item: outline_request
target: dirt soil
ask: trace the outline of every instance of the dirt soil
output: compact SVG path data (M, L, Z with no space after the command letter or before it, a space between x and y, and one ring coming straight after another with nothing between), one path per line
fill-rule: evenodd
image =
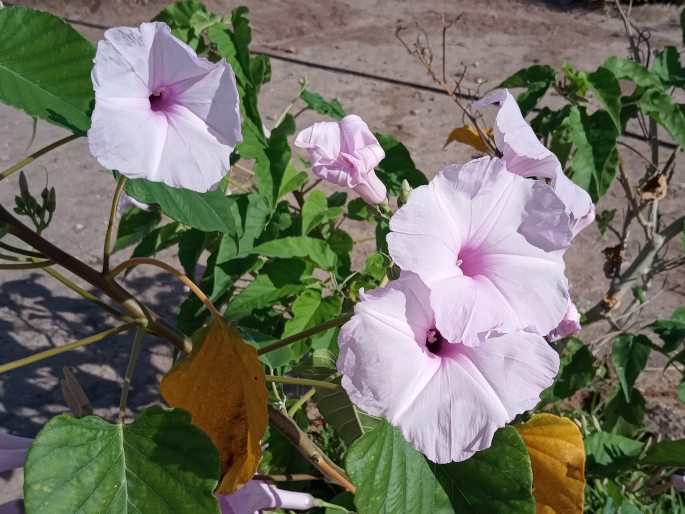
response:
M517 70L539 62L559 68L564 58L581 70L592 70L610 55L628 56L622 22L605 9L588 10L572 1L542 2L507 0L434 0L430 2L410 0L244 0L251 10L255 49L309 62L426 85L433 85L422 67L409 56L394 36L397 23L407 26L410 40L417 24L428 32L434 49L439 52L441 16L462 18L447 34L447 72L458 73L467 68L463 86L483 94ZM298 90L298 78L308 76L311 90L340 99L348 113L360 114L373 129L392 134L408 146L419 168L431 177L447 163L464 162L474 156L468 148L453 145L442 151L446 135L462 121L454 104L443 94L273 59L273 78L259 99L267 125L273 123ZM0 376L0 430L32 437L51 416L67 411L57 382L63 365L71 365L100 416L114 416L131 343L130 334ZM0 273L0 361L6 362L87 336L112 325L98 309L39 271ZM89 154L85 139L61 148L27 167L30 184L38 190L47 181L57 189L58 205L55 222L44 235L90 265L101 265L101 250L114 182ZM37 0L18 3L50 11L64 17L97 25L136 25L151 18L166 5L160 0ZM582 311L594 304L606 290L601 249L616 242L601 239L595 226L581 233L566 257L574 298ZM662 361L655 361L638 384L648 399L648 424L668 438L685 437L685 415L675 393L678 374L662 372ZM159 399L158 380L170 364L170 347L150 337L142 354L130 399L132 413ZM129 275L125 284L158 312L171 320L184 297L183 289L165 275L141 269ZM31 120L23 114L0 104L0 170L23 158L32 133ZM650 30L652 48L680 43L679 10L674 6L654 5L633 8L632 18L638 26ZM645 309L643 320L669 316L674 308L685 303L685 273L676 270L665 285L657 280L652 291L660 293ZM666 224L682 213L685 178L681 156L668 199L661 204L662 220ZM21 472L0 474L0 502L19 496L21 485ZM65 135L60 129L39 122L34 150ZM0 187L0 201L11 208L17 188L15 176ZM597 209L622 207L620 189L616 183ZM629 151L622 155L630 174L635 178L642 170L640 161ZM239 2L206 1L211 10L226 13ZM76 24L77 28L95 42L102 37L102 29ZM588 342L607 332L607 326L598 326L580 335ZM300 120L302 127L318 118L307 112ZM635 255L637 242L628 247L627 259ZM635 142L636 149L646 152L645 144ZM164 257L175 263L175 256L167 252Z

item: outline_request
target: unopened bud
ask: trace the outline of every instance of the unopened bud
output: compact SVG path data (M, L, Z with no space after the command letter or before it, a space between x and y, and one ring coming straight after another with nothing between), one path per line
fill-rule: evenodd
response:
M407 203L409 199L412 189L407 180L403 178L401 185L401 189L397 201L399 207L401 207Z

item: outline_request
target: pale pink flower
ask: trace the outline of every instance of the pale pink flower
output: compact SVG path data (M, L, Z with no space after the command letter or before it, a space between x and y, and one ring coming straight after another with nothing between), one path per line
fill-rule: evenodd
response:
M252 514L265 509L277 508L295 510L308 510L315 507L315 499L308 493L297 492L282 490L267 482L259 480L252 480L233 493L225 496L218 496L222 514Z
M294 142L295 145L308 151L311 161L314 175L329 182L353 189L369 204L380 204L385 200L387 191L385 186L375 174L374 169L386 155L379 143L366 124L359 116L349 115L336 122L319 122L301 131Z
M10 434L0 434L0 472L2 472L17 468L23 467L29 449L33 442L33 439L9 435Z
M681 491L685 491L685 476L683 475L673 475L672 474L671 479L672 486L676 489Z
M12 501L4 503L0 506L0 514L25 514L24 501L21 499L17 499Z
M390 221L391 232L387 237L390 255L401 269L417 273L430 290L430 302L435 314L437 327L447 340L475 346L493 329L502 332L530 329L543 337L557 326L566 312L569 295L562 250L549 249L546 245L560 231L568 230L563 205L547 185L524 179L507 171L501 160L484 157L464 165L452 165L445 168L427 185L414 189L407 204L397 211Z
M567 311L564 317L557 327L547 335L547 339L552 342L565 338L580 332L581 328L580 321L581 317L574 303L569 298Z
M490 447L495 430L538 403L540 392L552 384L559 367L558 355L541 336L524 331L501 334L492 333L475 348L463 344L458 340L446 338L436 327L435 315L430 306L428 289L416 275L403 271L400 278L385 287L362 294L362 299L355 307L355 316L342 327L339 339L340 352L336 367L343 373L342 384L354 403L369 414L382 417L399 428L406 439L432 461L439 463L465 460L476 452ZM462 311L454 315L468 318L468 314Z
M557 157L539 141L531 127L524 118L516 101L506 88L494 92L473 104L476 110L493 103L501 104L493 128L497 148L503 153L502 158L508 170L523 177L550 179L553 190L565 204L572 238L595 220L595 208L588 193L569 179L565 174ZM568 246L571 239L565 240L560 233L558 247Z
M201 192L213 189L228 171L230 154L241 139L238 95L232 68L222 60L216 64L197 56L191 48L173 36L165 23L144 23L138 28L117 27L106 31L104 40L99 42L92 73L96 102L88 137L91 152L104 167L116 169L129 178L141 178Z
M118 204L117 211L117 215L120 219L127 210L131 208L136 207L144 211L149 211L151 207L149 205L139 201L131 197L124 192L121 196Z

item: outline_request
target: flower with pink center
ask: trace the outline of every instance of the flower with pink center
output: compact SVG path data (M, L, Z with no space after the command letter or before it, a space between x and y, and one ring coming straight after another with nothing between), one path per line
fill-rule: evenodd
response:
M386 155L379 143L366 124L359 116L349 115L336 122L319 122L301 131L296 138L295 145L308 151L312 164L313 173L317 177L340 186L351 188L369 204L380 204L385 200L387 191L385 186L375 174L374 169Z
M225 61L214 63L198 56L191 48L173 36L165 23L144 23L138 28L117 27L106 31L104 40L99 42L92 73L96 102L88 137L91 152L104 167L116 169L129 178L143 178L172 186L204 192L214 188L229 169L229 158L235 146L241 139L238 94L232 69Z
M17 468L23 467L29 449L33 442L33 439L5 434L0 434L0 472L2 472Z
M581 328L580 320L581 318L579 313L574 303L569 298L567 311L564 317L557 327L547 335L547 339L552 342L565 338L580 332Z
M271 509L276 508L294 510L308 510L315 507L315 499L309 493L296 492L279 489L267 482L259 480L252 480L232 494L218 497L222 514L255 514L263 509Z
M558 355L540 335L525 331L503 334L491 333L475 348L448 337L436 327L435 312L430 308L429 290L417 275L403 271L400 278L383 288L364 293L351 320L342 327L339 339L340 352L336 367L343 375L342 384L354 403L369 414L382 417L399 428L409 442L432 461L439 463L464 460L491 445L494 433L517 415L535 406L542 391L552 384L559 365Z
M563 205L548 185L524 179L507 171L501 160L484 157L464 165L452 165L445 168L427 185L413 190L407 204L398 210L390 221L391 232L387 238L390 255L401 269L417 273L430 290L430 304L435 313L437 328L447 340L476 347L492 329L502 333L529 329L543 337L557 326L566 313L569 294L562 251L547 244L560 232L568 230Z
M570 180L564 173L560 163L556 156L539 141L531 127L525 120L515 99L505 88L494 92L475 103L474 107L478 109L493 103L499 103L500 107L495 119L494 134L497 147L502 153L502 158L508 171L527 178L550 178L553 189L565 205L565 209L569 217L570 237L566 238L560 232L557 244L559 248L570 245L570 239L595 220L595 208L588 193Z

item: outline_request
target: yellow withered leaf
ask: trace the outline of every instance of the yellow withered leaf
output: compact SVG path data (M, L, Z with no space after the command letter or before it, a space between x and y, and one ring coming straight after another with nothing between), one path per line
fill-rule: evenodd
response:
M195 343L191 354L173 367L162 380L160 388L163 397L170 406L183 408L192 413L192 423L205 431L220 452L222 477L216 491L221 494L230 494L253 477L262 456L260 441L266 430L268 419L267 404L268 398L265 383L265 375L254 348L244 342L237 331L221 319L214 317L208 328L204 340Z
M577 426L569 419L550 414L543 413L534 415L526 424L515 426L529 450L533 474L533 492L537 505L536 514L583 514L585 480L584 476L585 462L585 452L582 436Z
M455 128L449 135L443 147L443 149L448 146L452 142L457 141L468 145L481 152L488 152L488 148L475 126L470 125ZM492 139L494 131L490 128L484 128L483 133Z

